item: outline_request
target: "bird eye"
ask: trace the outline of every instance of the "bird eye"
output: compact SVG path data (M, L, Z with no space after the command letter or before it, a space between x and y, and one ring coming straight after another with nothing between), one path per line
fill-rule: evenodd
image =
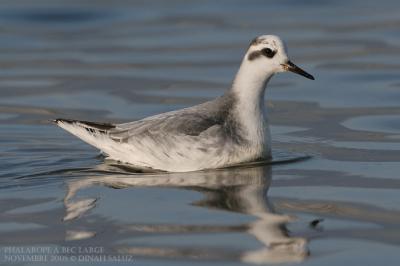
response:
M271 58L277 53L269 48L265 48L263 49L262 50L263 55L264 55L269 58Z

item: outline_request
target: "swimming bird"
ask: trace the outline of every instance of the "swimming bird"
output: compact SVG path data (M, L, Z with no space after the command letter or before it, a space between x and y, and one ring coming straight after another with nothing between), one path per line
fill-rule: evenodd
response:
M197 105L179 110L160 114L129 123L113 124L64 119L53 120L56 124L91 145L98 148L112 159L130 164L135 168L142 169L150 169L174 172L182 172L225 167L257 160L268 160L271 156L271 146L270 133L265 106L264 96L267 83L275 73L291 71L314 81L314 77L291 62L288 57L286 45L277 35L262 35L252 41L242 61L239 69L230 88L221 96L213 100Z

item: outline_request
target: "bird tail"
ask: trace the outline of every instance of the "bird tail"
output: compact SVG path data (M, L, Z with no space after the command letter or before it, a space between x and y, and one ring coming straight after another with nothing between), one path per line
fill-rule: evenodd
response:
M104 123L100 123L85 121L65 119L56 119L52 121L60 127L74 135L89 144L103 151L104 145L110 141L109 135L109 131L115 128L116 126L112 124Z

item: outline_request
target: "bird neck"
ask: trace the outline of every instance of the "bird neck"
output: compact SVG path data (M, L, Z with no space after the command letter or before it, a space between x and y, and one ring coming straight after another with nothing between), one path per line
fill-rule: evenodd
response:
M252 113L259 113L264 110L264 101L265 89L268 82L274 73L272 71L269 73L264 71L260 71L260 68L254 62L250 62L245 58L242 63L235 77L231 90L237 98L239 108L244 112L248 112L247 116L248 115L252 115Z
M270 136L264 100L265 89L268 82L274 73L267 73L260 71L260 66L254 66L245 58L234 80L234 81L229 93L233 94L236 101L234 108L238 121L244 130L245 137L249 142L251 147L257 147L253 149L257 152L257 156L267 156L270 152Z

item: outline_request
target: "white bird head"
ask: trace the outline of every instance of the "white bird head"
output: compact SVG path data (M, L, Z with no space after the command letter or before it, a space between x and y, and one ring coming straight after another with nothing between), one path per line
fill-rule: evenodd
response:
M270 74L289 71L296 73L314 81L314 77L297 66L290 61L287 54L287 50L286 46L282 40L278 36L272 35L263 35L256 38L252 41L246 54L245 58L248 62L247 66L251 65L253 70L258 71L264 71Z

